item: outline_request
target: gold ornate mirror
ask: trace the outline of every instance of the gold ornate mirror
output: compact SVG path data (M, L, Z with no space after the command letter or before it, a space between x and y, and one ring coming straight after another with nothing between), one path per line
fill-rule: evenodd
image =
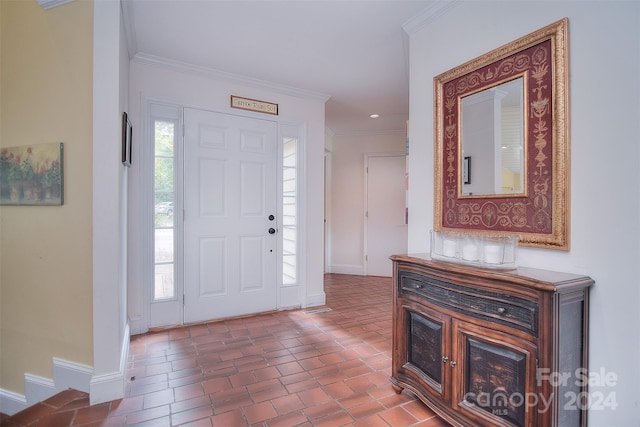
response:
M502 235L518 234L522 245L569 250L569 207L568 22L566 18L439 75L434 78L435 142L435 197L434 230L439 231L464 231Z

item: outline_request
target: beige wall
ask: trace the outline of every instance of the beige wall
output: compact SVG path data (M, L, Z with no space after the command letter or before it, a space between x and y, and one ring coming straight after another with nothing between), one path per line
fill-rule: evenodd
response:
M28 207L0 206L0 388L24 395L24 374L28 373L48 378L53 378L52 358L56 357L81 364L93 365L92 302L92 118L93 1L77 1L45 11L33 0L0 0L0 146L4 147L53 142L64 142L64 160L65 200L63 206Z

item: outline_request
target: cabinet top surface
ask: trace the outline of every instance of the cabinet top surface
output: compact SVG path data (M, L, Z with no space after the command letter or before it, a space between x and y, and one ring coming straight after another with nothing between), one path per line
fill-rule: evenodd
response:
M590 287L594 282L589 276L525 267L519 267L509 270L490 269L431 259L428 254L398 254L390 257L394 264L403 263L419 266L442 274L453 273L469 276L474 276L485 279L511 282L533 287L537 289L549 291L556 291L566 287Z

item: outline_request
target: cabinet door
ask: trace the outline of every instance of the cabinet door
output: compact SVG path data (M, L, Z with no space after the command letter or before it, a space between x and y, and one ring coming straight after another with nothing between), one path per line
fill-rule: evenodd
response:
M401 366L404 373L415 380L421 390L432 394L441 399L450 400L450 371L448 363L450 352L450 318L418 304L412 303L402 304L402 319L401 323L405 342L400 348L404 349L399 365Z
M454 409L461 411L466 416L480 423L496 426L535 426L538 400L536 392L535 373L537 352L534 344L516 337L473 324L453 319L452 330L454 342L452 378Z

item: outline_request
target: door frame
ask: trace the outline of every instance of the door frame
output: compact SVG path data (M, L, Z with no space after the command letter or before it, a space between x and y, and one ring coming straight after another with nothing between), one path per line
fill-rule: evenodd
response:
M282 224L282 208L283 152L282 141L285 136L298 138L298 149L297 153L298 175L297 185L299 197L297 209L298 239L297 267L298 281L295 285L282 286L282 233L279 233L277 245L277 273L276 293L277 309L306 306L306 288L304 283L307 273L304 253L306 245L306 199L304 192L306 185L306 143L307 126L305 121L284 119L280 116L267 118L263 114L227 108L223 109L207 106L176 103L144 96L141 103L141 141L138 148L139 155L138 172L134 185L140 189L138 194L131 193L128 197L137 197L140 208L137 219L131 222L140 224L139 230L129 230L136 237L130 241L128 250L139 252L140 265L132 270L129 263L127 298L136 308L128 313L132 327L132 334L143 333L158 325L151 326L154 274L154 227L153 214L154 210L153 197L154 193L152 127L152 106L173 109L178 112L178 128L176 140L176 186L175 263L176 299L179 303L176 308L178 321L174 325L184 325L184 312L183 301L184 287L183 258L184 228L182 210L184 206L182 192L184 181L183 172L184 134L184 109L189 108L205 110L214 113L235 115L244 118L275 121L277 127L276 172L276 183L278 224Z

